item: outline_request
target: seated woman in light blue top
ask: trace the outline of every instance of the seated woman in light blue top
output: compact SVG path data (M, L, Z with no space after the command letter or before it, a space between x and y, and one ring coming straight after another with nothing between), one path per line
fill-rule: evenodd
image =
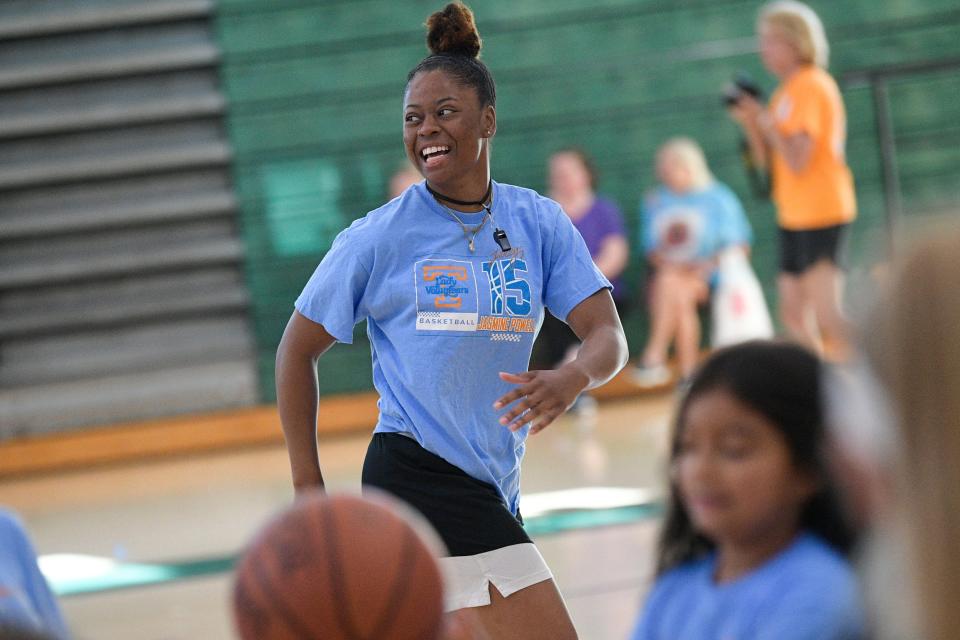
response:
M701 328L697 312L698 304L706 301L721 250L740 245L746 252L752 239L752 232L738 197L726 186L714 179L699 144L688 138L673 138L662 145L657 155L657 172L661 185L644 199L642 211L642 243L647 261L655 270L651 283L649 299L651 319L650 334L634 377L640 386L655 386L666 383L670 377L666 364L668 350L672 342L676 352L681 378L688 379L699 361Z
M679 409L671 455L671 499L660 541L657 576L631 640L855 640L865 636L856 578L845 557L853 543L853 533L841 511L824 460L825 433L819 396L820 368L818 360L801 346L757 340L719 351L700 369Z

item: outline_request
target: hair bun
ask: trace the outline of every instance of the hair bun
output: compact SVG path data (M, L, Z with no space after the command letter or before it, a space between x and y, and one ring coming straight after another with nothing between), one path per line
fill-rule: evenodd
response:
M428 48L432 54L462 55L471 58L477 58L481 49L482 42L475 24L473 13L467 6L459 2L451 2L443 9L434 13L427 19L426 24L428 30L427 39Z

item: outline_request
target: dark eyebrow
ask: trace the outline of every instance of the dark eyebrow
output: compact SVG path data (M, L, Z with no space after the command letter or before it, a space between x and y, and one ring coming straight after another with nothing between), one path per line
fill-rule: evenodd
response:
M724 426L721 436L726 437L753 437L756 433L756 428L750 425L740 422L734 422Z
M456 101L456 97L452 96L448 96L439 99L435 101L435 104L439 105L439 104L450 101ZM414 103L410 103L404 106L405 109L414 108L422 108L419 104Z

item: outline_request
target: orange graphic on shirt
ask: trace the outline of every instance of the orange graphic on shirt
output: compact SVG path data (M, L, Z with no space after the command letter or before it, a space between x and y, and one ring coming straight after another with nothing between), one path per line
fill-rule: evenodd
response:
M526 333L533 333L535 329L535 324L533 318L523 318L504 316L481 316L476 330L484 331Z
M424 281L433 281L442 276L448 276L460 281L467 280L467 267L459 266L429 265L423 267L423 275Z

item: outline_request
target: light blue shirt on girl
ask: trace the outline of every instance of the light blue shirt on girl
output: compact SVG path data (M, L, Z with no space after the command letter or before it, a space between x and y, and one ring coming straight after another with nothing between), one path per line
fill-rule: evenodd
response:
M843 558L820 538L808 533L801 533L789 547L754 571L731 582L719 584L715 583L716 555L712 553L700 559L685 563L661 576L654 585L630 640L861 640L865 633L859 594L853 570Z
M752 231L739 199L730 189L721 183L715 182L703 190L679 194L661 186L644 199L642 210L642 243L647 254L657 250L668 261L680 263L696 262L712 258L723 249L732 245L748 245L752 239Z
M45 634L57 640L64 640L70 637L56 599L39 568L35 551L18 519L10 513L0 508L0 629L21 631L25 634L32 632Z
M497 421L506 410L494 411L493 402L516 386L499 379L499 372L519 373L527 370L533 343L546 307L561 320L585 298L611 285L594 264L583 240L558 204L528 189L493 183L493 215L475 235L475 253L467 248L472 229L483 221L485 214L452 213L440 205L419 182L382 207L367 214L340 233L295 303L296 309L341 342L351 343L354 325L366 318L373 360L373 383L379 394L379 419L374 432L408 434L426 449L478 479L497 487L509 509L516 514L519 502L519 475L528 427L513 433ZM506 232L512 250L502 251L492 237L495 224Z

